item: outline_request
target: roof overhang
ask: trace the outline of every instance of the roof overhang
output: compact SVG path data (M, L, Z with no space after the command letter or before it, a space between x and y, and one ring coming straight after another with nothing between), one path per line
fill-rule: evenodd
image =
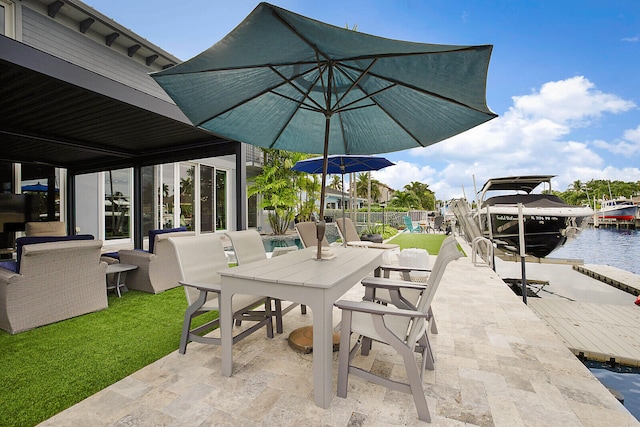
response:
M211 157L235 153L237 142L224 139L193 126L176 105L157 98L4 36L0 36L0 139L0 160L25 163L40 163L66 168L77 174L117 168L149 165L198 158Z

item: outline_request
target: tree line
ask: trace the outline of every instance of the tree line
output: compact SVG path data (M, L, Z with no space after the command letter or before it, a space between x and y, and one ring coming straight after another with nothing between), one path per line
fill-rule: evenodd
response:
M565 191L551 191L562 199L567 203L574 205L587 205L591 207L600 207L600 202L604 199L615 199L619 197L631 198L632 196L640 194L640 181L632 182L626 182L618 180L613 181L605 180L595 180L593 179L587 182L583 182L579 180L574 181Z

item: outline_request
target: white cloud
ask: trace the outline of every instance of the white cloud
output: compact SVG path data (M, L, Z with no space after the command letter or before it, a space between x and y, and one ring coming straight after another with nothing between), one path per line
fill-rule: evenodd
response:
M633 37L626 37L621 39L621 41L628 42L636 42L640 41L640 37L639 36L635 36Z
M640 169L633 167L628 168L612 166L606 158L609 152L630 155L640 154L640 127L622 132L619 140L609 141L595 140L579 141L569 138L574 131L597 124L604 114L619 114L636 108L635 104L616 95L602 92L585 77L579 76L564 80L545 83L540 88L527 95L513 97L513 104L506 113L489 122L440 143L424 148L407 150L407 160L377 173L376 178L398 190L411 181L426 182L441 199L463 196L463 191L469 199L474 197L473 184L474 175L478 190L488 178L503 176L530 174L555 174L554 188L563 191L575 180L606 179L640 180ZM427 165L443 164L436 169Z
M372 177L396 190L402 190L404 186L414 181L426 183L433 182L436 175L436 170L428 165L422 165L405 161L397 161L395 165L381 170L372 172Z

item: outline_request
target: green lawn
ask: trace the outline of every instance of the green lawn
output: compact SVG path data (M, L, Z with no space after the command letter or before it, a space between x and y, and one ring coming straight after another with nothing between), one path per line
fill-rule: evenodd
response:
M2 369L0 373L0 399L2 406L0 413L0 426L32 426L90 396L178 348L183 318L187 304L183 288L179 287L156 295L132 291L123 294L122 298L109 295L109 309L89 314L15 335L0 331L0 358ZM199 317L198 325L213 315L207 314Z
M386 243L391 243L400 245L400 249L413 248L426 249L430 255L436 255L439 251L441 245L443 241L447 236L445 234L413 233L406 232L404 233L400 233L395 237Z

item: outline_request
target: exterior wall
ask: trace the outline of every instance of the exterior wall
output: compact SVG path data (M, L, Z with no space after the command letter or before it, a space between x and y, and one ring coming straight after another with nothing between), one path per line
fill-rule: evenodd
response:
M169 102L174 103L148 74L154 70L105 45L79 32L60 24L55 20L46 15L46 8L43 14L39 11L22 6L22 42L99 74Z

